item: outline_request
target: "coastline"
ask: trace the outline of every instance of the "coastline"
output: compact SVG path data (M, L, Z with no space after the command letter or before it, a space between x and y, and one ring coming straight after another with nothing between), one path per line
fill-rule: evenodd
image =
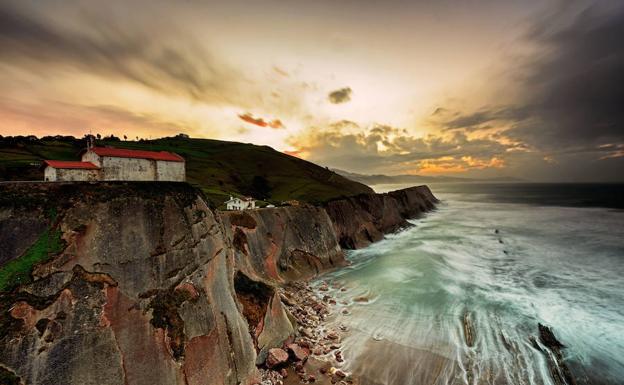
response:
M210 209L200 193L188 184L159 182L77 183L42 183L2 184L0 240L9 246L1 251L0 258L21 270L17 280L6 280L0 308L0 341L7 347L0 352L0 366L14 377L31 384L44 377L53 382L116 385L121 383L182 384L229 384L279 383L278 371L294 362L293 371L286 381L299 381L299 373L304 373L304 382L356 382L345 373L326 366L318 356L337 355L342 331L317 330L331 306L331 299L316 296L303 282L344 265L344 249L364 247L383 238L383 234L408 226L407 220L433 208L437 201L425 185L384 194L365 194L328 202L325 206L282 207L238 212L220 212ZM57 247L40 252L31 248L32 243L43 237L54 237ZM58 367L54 359L60 353L70 365ZM106 376L94 377L93 364L106 371ZM291 296L290 306L281 300ZM310 328L309 338L302 334Z

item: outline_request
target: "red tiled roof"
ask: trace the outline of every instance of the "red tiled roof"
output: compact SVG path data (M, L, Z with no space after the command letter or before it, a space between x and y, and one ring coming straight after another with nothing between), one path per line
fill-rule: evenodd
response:
M72 161L47 160L46 160L44 160L44 163L54 168L65 169L99 169L96 165L90 162Z
M167 161L184 162L184 158L174 153L163 151L158 152L154 151L136 150L107 147L94 147L89 149L100 156L116 157L149 159Z

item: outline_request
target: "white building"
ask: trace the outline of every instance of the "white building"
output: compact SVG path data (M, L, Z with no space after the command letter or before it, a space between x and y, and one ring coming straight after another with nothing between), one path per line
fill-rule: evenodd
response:
M44 175L46 181L90 181L94 180L109 181L121 180L130 181L185 181L185 159L174 153L163 151L151 151L123 149L108 147L91 147L82 153L82 162L71 162L48 160L44 161L45 166Z
M46 181L96 181L100 179L100 168L91 162L69 161L45 160L44 179Z
M229 200L225 202L227 210L238 210L255 209L255 200L250 197L235 198L231 196Z

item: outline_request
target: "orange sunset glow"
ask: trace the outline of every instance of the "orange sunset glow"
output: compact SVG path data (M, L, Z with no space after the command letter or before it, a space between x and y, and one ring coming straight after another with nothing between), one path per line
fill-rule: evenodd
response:
M478 1L470 7L455 7L445 2L301 2L264 1L251 3L177 2L73 2L36 3L10 0L0 5L0 135L83 135L89 133L144 138L170 136L182 132L194 137L265 144L329 167L362 173L452 175L475 177L511 176L524 179L609 180L618 177L613 170L622 162L622 115L612 104L608 81L597 80L596 87L585 87L576 75L593 71L598 80L619 72L609 66L593 65L602 59L584 54L592 40L606 41L588 33L587 25L608 29L621 7L604 3L578 2L564 7L558 2L514 2ZM584 104L601 103L599 120L591 115L598 109ZM595 97L580 97L585 89L595 90Z

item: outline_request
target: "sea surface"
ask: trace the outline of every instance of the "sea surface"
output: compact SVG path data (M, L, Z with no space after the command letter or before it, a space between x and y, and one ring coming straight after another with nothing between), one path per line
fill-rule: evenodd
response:
M624 185L442 184L429 186L441 202L436 210L412 222L414 227L392 235L370 247L349 253L350 266L322 277L317 283L324 281L331 283L331 295L338 299L338 309L329 321L329 327L347 326L349 331L342 342L344 369L360 376L363 384L554 384L549 371L548 354L535 348L529 338L538 338L538 322L550 327L559 341L567 347L562 350L564 361L580 384L624 384L624 212L622 208ZM378 191L386 191L406 186L373 186ZM466 335L465 324L471 329L472 341Z

